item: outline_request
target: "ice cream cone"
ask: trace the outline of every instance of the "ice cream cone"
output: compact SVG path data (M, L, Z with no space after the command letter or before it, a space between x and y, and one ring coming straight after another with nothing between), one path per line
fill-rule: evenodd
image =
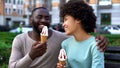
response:
M66 53L64 49L61 49L58 57L59 61L60 64L65 65L66 63L67 57Z
M49 36L41 36L41 43L45 43L47 41L47 37Z
M59 63L63 65L67 64L66 63L65 59L64 61L60 61L59 59Z
M44 26L40 35L41 35L40 39L42 40L39 42L44 43L47 41L48 35L48 30L47 26Z

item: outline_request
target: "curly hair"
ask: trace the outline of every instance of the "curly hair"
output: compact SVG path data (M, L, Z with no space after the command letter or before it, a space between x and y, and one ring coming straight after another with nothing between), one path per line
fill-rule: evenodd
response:
M83 25L81 25L84 30L88 33L94 32L94 30L96 27L96 17L93 11L94 11L91 6L90 6L86 3L83 1L70 1L68 2L61 7L60 8L60 15L63 19L65 16L65 15L69 15L73 17L74 19L81 20L81 24Z

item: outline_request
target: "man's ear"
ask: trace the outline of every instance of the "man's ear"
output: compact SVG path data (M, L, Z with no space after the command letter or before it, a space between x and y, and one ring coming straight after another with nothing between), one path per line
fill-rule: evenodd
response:
M29 18L29 22L32 27L33 22L32 24L33 20L32 14Z

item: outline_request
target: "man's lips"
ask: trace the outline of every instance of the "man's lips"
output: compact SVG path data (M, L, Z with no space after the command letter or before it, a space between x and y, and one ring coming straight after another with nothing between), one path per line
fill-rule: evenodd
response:
M38 29L41 31L44 26L45 25L40 25L39 24Z

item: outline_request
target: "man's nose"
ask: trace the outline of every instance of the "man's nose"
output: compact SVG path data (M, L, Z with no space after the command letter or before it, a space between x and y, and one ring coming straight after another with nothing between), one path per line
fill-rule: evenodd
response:
M43 19L42 17L41 22L45 22L46 21L44 17Z

